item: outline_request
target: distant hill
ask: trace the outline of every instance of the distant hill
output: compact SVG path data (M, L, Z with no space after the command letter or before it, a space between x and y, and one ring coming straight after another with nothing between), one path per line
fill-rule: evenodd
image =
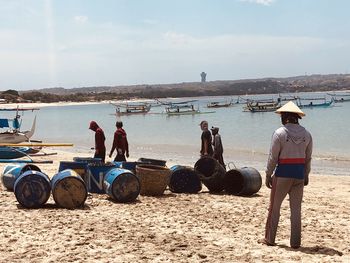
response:
M234 95L257 94L286 93L313 91L350 90L350 74L330 74L328 75L314 75L279 78L246 79L238 80L230 80L212 81L203 83L197 82L191 82L171 84L166 84L118 86L106 86L84 87L68 89L62 88L53 88L34 90L37 92L62 96L66 96L72 94L82 94L89 95L90 100L100 94L108 95L112 94L118 97L137 97L150 98L173 97L208 96L213 95ZM30 92L35 92L33 90L29 91L21 91L20 94L24 94Z

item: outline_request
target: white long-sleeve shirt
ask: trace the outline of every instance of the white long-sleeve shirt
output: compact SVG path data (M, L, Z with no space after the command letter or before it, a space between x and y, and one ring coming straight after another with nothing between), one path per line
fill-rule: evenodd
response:
M311 135L305 128L298 124L294 124L288 123L275 131L272 137L271 146L265 175L270 176L275 172L275 176L280 177L286 177L290 178L303 179L308 176L311 169L311 159L313 144Z

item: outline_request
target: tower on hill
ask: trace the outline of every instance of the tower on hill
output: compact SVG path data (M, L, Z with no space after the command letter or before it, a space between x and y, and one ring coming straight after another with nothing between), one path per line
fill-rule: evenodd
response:
M201 77L201 81L202 83L206 82L206 75L208 75L204 72L203 71L200 75Z

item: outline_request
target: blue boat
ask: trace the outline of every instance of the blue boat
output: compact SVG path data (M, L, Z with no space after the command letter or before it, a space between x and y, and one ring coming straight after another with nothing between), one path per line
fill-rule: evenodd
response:
M52 163L51 159L50 161L42 160L38 160L36 161L31 158L33 156L38 156L53 155L51 154L37 154L40 150L40 148L35 148L23 146L14 147L6 146L0 146L0 163ZM23 157L26 157L26 159L19 159Z
M29 154L33 153L32 150L32 148L28 147L13 147L1 146L0 149L0 159L15 159L23 157L28 155Z

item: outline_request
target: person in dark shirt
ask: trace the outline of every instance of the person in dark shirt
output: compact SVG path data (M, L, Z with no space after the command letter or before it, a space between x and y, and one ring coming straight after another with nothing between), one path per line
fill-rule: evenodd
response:
M95 132L95 151L94 158L101 158L102 162L105 162L105 156L106 152L105 143L105 136L103 131L98 125L95 121L91 121L90 124L89 129Z
M201 142L201 146L200 155L203 156L212 156L213 154L212 141L212 137L210 132L208 129L208 123L207 121L203 121L200 123L201 131L202 129Z
M214 148L213 157L215 159L225 168L225 165L223 157L223 147L221 137L219 133L219 128L217 127L212 127L211 129L213 137L213 141L212 143Z
M122 127L123 127L123 123L121 121L117 121L116 124L117 129L114 135L113 145L110 152L109 157L111 158L114 151L116 148L117 154L114 160L115 161L126 161L126 156L128 159L129 155L129 149L128 144L127 135L125 131Z

